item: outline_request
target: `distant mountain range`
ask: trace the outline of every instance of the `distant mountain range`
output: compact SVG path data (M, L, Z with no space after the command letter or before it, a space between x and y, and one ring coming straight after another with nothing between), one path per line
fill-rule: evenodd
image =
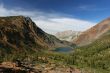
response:
M54 35L61 40L63 40L70 41L70 42L77 38L81 33L81 31L78 31L68 30L66 31L58 32Z
M70 30L59 32L58 32L54 35L61 40L64 40L72 42L77 45L84 46L82 45L87 45L91 43L105 35L105 33L109 32L110 30L110 18L108 18L99 23L87 30L83 32L78 31L74 31Z
M43 49L48 49L57 47L61 47L73 45L73 44L66 41L62 41L56 38L56 37L45 32L36 25L29 17L19 16L12 16L8 17L0 17L0 53L4 52L8 53L12 53L14 51L20 52L24 51L22 52L27 51L35 51Z

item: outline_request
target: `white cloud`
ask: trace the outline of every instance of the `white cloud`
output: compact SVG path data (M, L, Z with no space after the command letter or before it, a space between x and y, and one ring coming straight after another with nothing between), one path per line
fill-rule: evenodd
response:
M39 24L36 25L38 25L42 28L46 30L48 29L48 32L51 32L49 33L53 32L54 32L54 33L59 31L70 30L83 31L93 26L94 25L96 24L94 23L82 20L72 18L62 17L60 18L48 18L48 20L40 20L35 22Z
M37 25L45 31L49 33L52 33L53 34L60 31L71 30L82 31L87 29L94 25L95 25L95 23L83 20L72 18L64 16L58 15L60 14L51 13L47 13L39 11L28 11L20 9L9 9L5 8L3 4L1 4L0 7L0 16L8 16L19 15L30 16L34 21Z

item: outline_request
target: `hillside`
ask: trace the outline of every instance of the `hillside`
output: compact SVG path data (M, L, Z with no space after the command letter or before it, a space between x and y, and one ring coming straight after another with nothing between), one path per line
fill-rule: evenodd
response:
M0 17L0 49L1 47L0 51L6 53L12 53L12 51L20 52L24 52L29 50L31 51L35 51L43 49L48 49L57 47L68 46L73 45L70 43L65 41L61 41L54 36L49 34L45 32L36 25L29 17L19 16L11 16L9 17Z
M82 33L74 42L75 43L79 45L85 45L90 43L97 39L98 38L102 36L100 35L102 35L108 31L109 29L110 31L110 18L106 19L96 25L89 29L83 32Z
M109 73L110 71L110 62L109 64L110 58L109 59L110 55L110 31L109 31L107 32L102 36L90 44L85 46L80 47L76 49L73 55L74 57L73 56L74 60L74 64L82 68L87 68L87 67L91 69L95 69L91 71L93 72L95 70L97 71L94 73Z

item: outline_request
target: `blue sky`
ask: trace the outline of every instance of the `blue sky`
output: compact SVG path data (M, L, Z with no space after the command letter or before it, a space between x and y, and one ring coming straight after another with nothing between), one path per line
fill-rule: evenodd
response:
M35 21L37 25L46 31L50 33L55 33L59 31L70 30L82 31L89 28L97 23L110 16L110 0L0 0L0 6L1 10L0 12L0 16L18 15L22 15L29 16ZM53 28L51 27L57 27L55 28L51 29Z

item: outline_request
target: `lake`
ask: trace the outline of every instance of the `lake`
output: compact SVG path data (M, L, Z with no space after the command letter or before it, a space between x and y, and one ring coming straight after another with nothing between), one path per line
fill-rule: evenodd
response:
M52 51L57 52L68 53L73 51L73 49L69 47L58 47L60 48L56 48L56 49Z

